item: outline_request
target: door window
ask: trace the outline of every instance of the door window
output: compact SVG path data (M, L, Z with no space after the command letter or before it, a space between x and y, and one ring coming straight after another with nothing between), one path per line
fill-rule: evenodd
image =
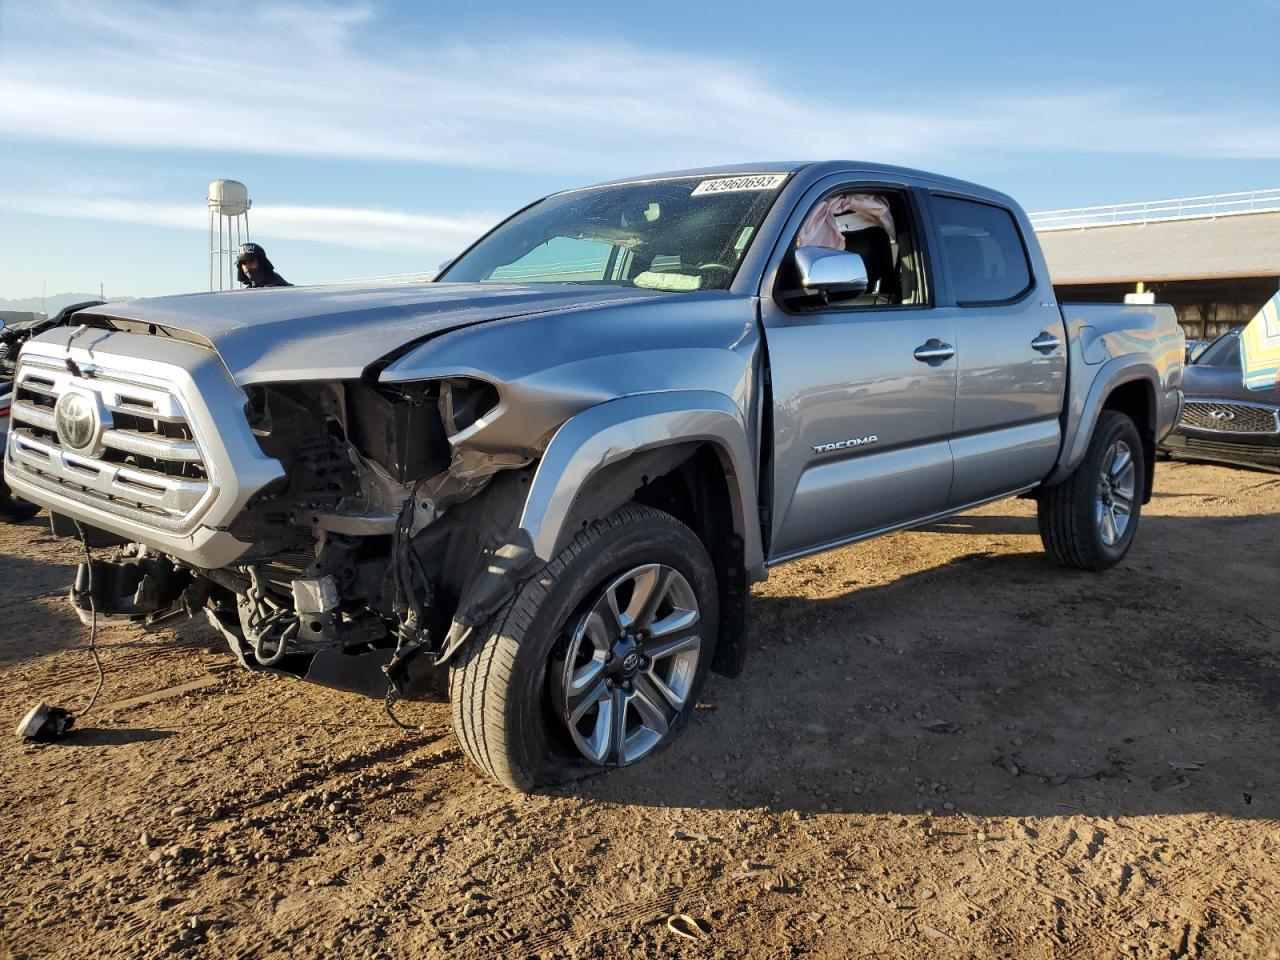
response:
M1018 227L1010 212L996 205L944 196L935 196L932 204L957 303L964 306L998 303L1017 299L1031 287L1031 269Z
M792 244L792 250L804 246L816 246L860 254L867 271L868 289L861 297L829 305L833 309L916 306L927 303L920 250L912 227L914 222L905 192L848 186L827 194L809 210ZM788 257L780 273L777 288L785 305L793 310L826 305L802 294L792 258Z

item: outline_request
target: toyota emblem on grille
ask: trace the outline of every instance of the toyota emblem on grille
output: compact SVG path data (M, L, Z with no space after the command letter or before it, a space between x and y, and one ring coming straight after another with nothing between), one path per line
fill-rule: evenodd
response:
M60 444L76 452L87 452L92 450L99 441L101 433L101 421L95 403L89 398L79 392L69 392L62 395L57 402L54 410L56 431Z
M1214 409L1208 414L1214 421L1224 422L1234 421L1236 414L1228 409Z

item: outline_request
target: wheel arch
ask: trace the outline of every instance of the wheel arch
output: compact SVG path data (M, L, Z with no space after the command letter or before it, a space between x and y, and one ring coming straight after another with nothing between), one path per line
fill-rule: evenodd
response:
M538 558L548 562L577 527L593 518L586 514L606 514L630 497L614 503L621 478L661 476L704 444L714 451L723 472L735 530L743 539L744 563L753 575L763 575L764 569L758 526L752 518L755 508L755 471L743 415L730 397L710 391L670 391L622 398L594 406L570 418L555 432L539 464L520 517L519 527L527 533ZM655 470L655 465L667 464L664 470Z
M1046 487L1055 486L1068 478L1084 458L1103 410L1113 410L1124 413L1133 420L1142 439L1145 467L1144 502L1149 502L1152 486L1156 437L1159 425L1156 386L1160 381L1160 374L1149 358L1141 355L1127 355L1114 358L1095 368L1096 372L1082 401L1071 404L1066 412L1067 421L1063 449L1054 470L1044 483Z
M755 471L743 418L731 398L713 392L679 391L623 398L594 407L567 421L552 439L534 477L520 522L540 559L549 560L576 531L633 500L666 511L691 528L707 548L717 572L721 615L713 670L730 675L740 673L745 657L749 584L765 575L759 527L755 514Z
M1153 383L1145 378L1136 378L1117 385L1107 396L1102 407L1102 411L1111 410L1127 415L1136 426L1142 443L1144 470L1143 504L1150 503L1154 481L1156 442L1156 398Z

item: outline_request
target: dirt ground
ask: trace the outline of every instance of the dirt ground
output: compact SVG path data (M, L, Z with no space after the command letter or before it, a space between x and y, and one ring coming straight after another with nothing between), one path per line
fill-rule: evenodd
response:
M781 568L754 592L752 656L741 679L713 678L684 737L651 761L539 796L519 797L481 779L453 743L446 704L402 704L421 734L391 727L379 703L233 668L222 645L204 630L102 632L108 679L101 705L66 742L38 747L0 737L0 956L150 958L164 955L334 957L1280 957L1280 478L1219 467L1160 464L1156 493L1127 562L1103 576L1054 570L1041 555L1031 503L1018 501ZM0 528L0 717L13 724L37 697L78 708L93 685L85 632L63 600L77 548L51 538L41 520Z

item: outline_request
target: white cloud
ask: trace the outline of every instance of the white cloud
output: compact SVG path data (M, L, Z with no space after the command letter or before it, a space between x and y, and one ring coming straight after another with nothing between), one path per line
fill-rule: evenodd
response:
M919 102L896 96L890 108L877 108L853 92L875 84L854 82L850 66L841 89L822 96L798 93L763 68L713 56L691 55L572 37L527 37L481 45L448 41L400 44L379 26L369 6L282 4L156 5L131 1L63 3L11 6L0 83L0 136L127 146L406 160L523 170L640 172L650 168L786 153L928 163L958 152L995 149L1269 158L1280 156L1280 125L1270 112L1224 109L1202 114L1165 110L1140 93L1072 83L1068 91L1015 96L942 89Z
M307 206L275 206L265 205L252 212L252 223L255 231L263 235L331 243L372 249L411 252L455 253L467 246L499 221L500 216L435 216L373 209Z
M370 250L406 252L428 256L456 254L501 219L497 214L437 216L368 208L255 204L249 214L252 235L256 238L302 240ZM207 208L199 204L172 204L145 202L122 196L51 194L7 195L0 197L0 209L39 215L100 220L160 227L205 231L209 228Z

